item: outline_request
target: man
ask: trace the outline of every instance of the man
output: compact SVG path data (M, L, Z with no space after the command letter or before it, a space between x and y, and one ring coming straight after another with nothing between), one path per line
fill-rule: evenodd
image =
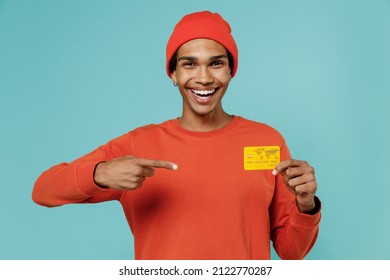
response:
M218 14L205 11L186 15L176 26L168 42L166 51L167 73L181 93L183 101L182 117L158 124L138 128L105 144L94 151L70 163L63 163L49 169L38 178L33 191L33 200L41 205L57 206L69 203L88 203L117 200L121 203L134 237L136 259L270 259L270 238L280 257L284 259L301 259L309 252L316 240L320 218L320 201L315 195L317 186L313 168L304 161L292 160L282 135L269 126L225 113L221 102L231 80L236 73L238 65L238 51L228 23Z

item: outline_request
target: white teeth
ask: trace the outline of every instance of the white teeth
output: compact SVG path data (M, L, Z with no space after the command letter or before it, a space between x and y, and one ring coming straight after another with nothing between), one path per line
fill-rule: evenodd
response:
M215 91L215 89L209 90L193 90L195 89L191 90L194 94L204 96L210 95L214 93Z

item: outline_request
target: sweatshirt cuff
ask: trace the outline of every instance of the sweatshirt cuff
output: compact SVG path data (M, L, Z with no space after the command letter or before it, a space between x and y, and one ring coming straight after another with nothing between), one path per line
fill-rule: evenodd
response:
M99 187L95 182L94 179L94 172L97 164L101 162L102 161L93 161L95 162L91 162L81 163L78 167L76 176L79 189L85 194L89 196L93 196L97 193L106 191L109 189Z
M321 217L321 210L322 206L321 202L319 198L315 196L315 202L316 206L315 209L317 210L316 213L312 214L307 214L299 212L298 207L294 206L292 210L291 221L293 224L298 225L305 227L312 227L318 225L320 221Z

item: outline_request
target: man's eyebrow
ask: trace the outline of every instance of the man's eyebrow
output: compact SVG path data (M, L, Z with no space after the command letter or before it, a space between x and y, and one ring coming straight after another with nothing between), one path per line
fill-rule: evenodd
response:
M222 55L212 56L210 59L210 61L218 60L219 59L224 58L228 59L228 55L224 54L220 54Z
M197 58L192 56L183 56L179 58L178 61L183 60L193 61L197 61Z
M178 61L182 60L193 61L197 61L198 59L197 57L191 56L183 56L179 58ZM222 55L211 56L209 60L212 61L213 61L223 58L227 58L229 57L225 54L220 54Z

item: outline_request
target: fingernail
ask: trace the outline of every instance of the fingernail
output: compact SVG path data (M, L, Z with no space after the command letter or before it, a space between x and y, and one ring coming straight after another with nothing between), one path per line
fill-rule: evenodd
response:
M172 170L177 170L178 168L179 167L175 164L172 164Z
M277 174L277 170L275 168L272 172L272 173L275 177Z

